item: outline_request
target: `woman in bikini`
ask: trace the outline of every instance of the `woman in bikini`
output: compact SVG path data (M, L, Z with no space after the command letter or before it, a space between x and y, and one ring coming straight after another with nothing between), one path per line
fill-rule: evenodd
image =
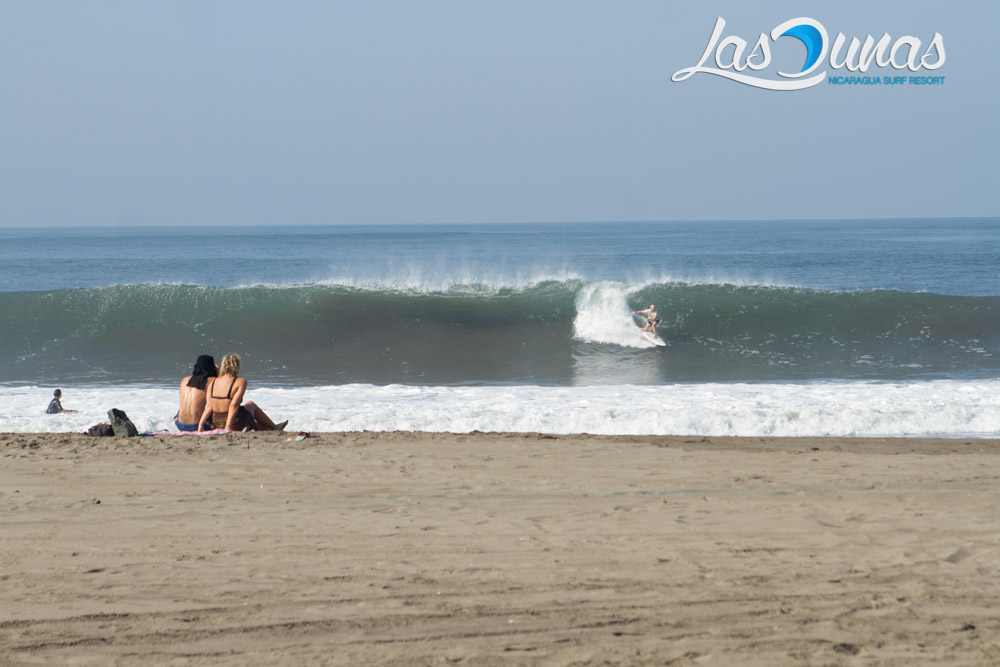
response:
M198 425L199 430L204 430L209 423L213 429L225 429L234 431L253 430L283 430L287 424L287 420L276 425L258 406L249 401L241 405L247 386L247 379L239 377L240 367L240 357L235 354L228 354L223 358L219 371L219 376L209 380L206 391L208 398L205 408Z

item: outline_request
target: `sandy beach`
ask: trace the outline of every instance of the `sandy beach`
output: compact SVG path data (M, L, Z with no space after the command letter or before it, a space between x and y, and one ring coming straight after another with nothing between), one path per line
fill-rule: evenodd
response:
M0 664L192 664L859 665L1000 664L1000 440L820 439L557 436L531 434L319 433L298 443L281 434L97 439L75 434L1 434Z

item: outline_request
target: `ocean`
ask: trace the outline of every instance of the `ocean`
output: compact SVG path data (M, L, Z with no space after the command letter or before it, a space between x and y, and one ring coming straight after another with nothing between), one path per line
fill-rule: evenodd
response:
M456 225L113 228L0 228L0 431L82 431L114 407L125 410L141 430L166 429L176 408L177 385L199 354L241 354L249 398L295 430L538 431L552 433L731 435L859 435L981 437L1000 435L1000 275L1000 219L923 219L893 220ZM654 304L661 315L659 334L670 346L659 349L641 337L632 311ZM54 416L42 414L55 387L64 390L63 405L81 412Z

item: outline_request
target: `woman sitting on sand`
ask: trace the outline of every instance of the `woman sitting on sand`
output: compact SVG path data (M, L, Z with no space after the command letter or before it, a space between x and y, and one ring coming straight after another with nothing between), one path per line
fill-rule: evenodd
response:
M287 420L276 425L254 402L241 403L247 387L247 379L239 377L240 367L240 357L235 354L228 354L223 358L219 371L219 376L208 381L207 389L208 399L198 425L198 430L205 430L206 424L211 424L211 428L237 431L252 430L283 430L287 424Z
M206 407L207 397L206 387L210 379L218 376L218 369L211 355L200 355L194 365L192 373L181 381L180 388L180 407L174 418L175 427L180 431L197 431L199 427L199 420Z

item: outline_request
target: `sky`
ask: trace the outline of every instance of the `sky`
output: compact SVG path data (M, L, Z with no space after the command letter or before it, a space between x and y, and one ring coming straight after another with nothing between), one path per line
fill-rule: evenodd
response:
M907 1L873 2L672 2L665 0L345 1L145 0L0 0L0 226L99 225L258 225L900 218L999 216L1000 64L995 37L1000 3ZM750 43L785 21L804 16L820 22L833 37L917 36L925 47L936 32L942 35L947 61L934 72L872 68L869 75L944 75L942 85L820 85L797 91L768 91L703 73L675 83L673 73L698 64L718 17L726 19L725 32ZM771 41L774 63L762 75L801 70L807 47L792 37Z

